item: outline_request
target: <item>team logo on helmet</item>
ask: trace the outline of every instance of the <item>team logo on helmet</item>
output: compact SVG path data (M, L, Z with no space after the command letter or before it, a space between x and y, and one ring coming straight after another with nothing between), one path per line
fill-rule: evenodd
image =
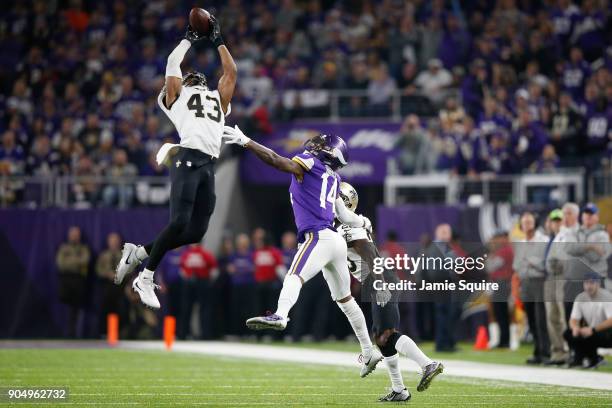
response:
M348 149L344 140L340 136L320 134L304 142L304 148L312 154L320 159L325 164L329 166L332 170L336 170L344 166L348 163Z
M353 212L355 212L357 208L358 202L358 195L356 191L353 186L346 182L341 182L340 187L339 194L343 201L347 209Z

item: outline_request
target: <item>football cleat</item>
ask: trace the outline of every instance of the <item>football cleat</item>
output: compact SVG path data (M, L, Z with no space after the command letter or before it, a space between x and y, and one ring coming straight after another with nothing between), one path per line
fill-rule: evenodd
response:
M386 395L378 399L379 402L405 402L410 400L411 399L411 395L405 387L402 391L398 392L395 391L391 389L389 393Z
M271 329L281 331L285 329L287 325L288 319L273 313L269 313L264 316L253 317L246 320L246 326L250 329L254 330L258 330Z
M136 256L136 252L138 248L135 244L129 243L125 243L122 252L122 256L119 263L116 267L116 272L114 280L114 284L120 285L125 277L127 275L131 273L139 266L141 262Z
M365 377L373 371L374 371L378 363L383 360L383 355L376 349L374 348L370 357L366 362L365 357L362 355L359 356L359 361L363 364L360 372L360 377L363 378Z
M444 367L442 363L435 361L424 367L421 379L417 387L417 391L421 392L426 390L435 377L443 372Z
M142 303L149 307L153 309L160 309L160 304L155 294L155 289L159 289L161 287L159 285L155 284L152 277L145 276L142 271L134 281L133 280L132 286L133 290L139 295Z

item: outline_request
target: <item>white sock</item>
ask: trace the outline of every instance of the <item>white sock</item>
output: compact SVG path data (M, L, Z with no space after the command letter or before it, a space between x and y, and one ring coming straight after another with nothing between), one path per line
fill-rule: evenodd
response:
M302 286L301 279L296 275L287 275L283 282L283 286L281 292L279 296L277 309L275 313L276 314L286 319L288 316L290 310L296 302L299 296L300 291Z
M154 273L155 272L145 268L141 273L143 277L151 279L153 279Z
M488 326L490 338L489 337L488 348L493 348L497 347L500 343L500 327L498 323L496 322L491 322Z
M394 355L389 357L383 357L387 367L389 375L392 385L392 390L396 392L400 392L406 388L403 382L401 371L399 367L399 354Z
M396 350L403 355L419 364L422 368L429 364L431 364L433 361L425 355L411 338L403 334L397 341L395 345Z
M148 258L148 255L144 246L138 246L136 251L135 254L136 258L141 262Z
M347 302L343 303L337 302L340 308L346 316L361 346L362 354L366 359L370 357L372 353L372 345L363 313L353 297Z

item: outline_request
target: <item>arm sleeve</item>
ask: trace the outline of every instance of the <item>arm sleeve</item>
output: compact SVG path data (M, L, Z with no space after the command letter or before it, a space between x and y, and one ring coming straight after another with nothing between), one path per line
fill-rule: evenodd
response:
M178 45L170 54L168 57L166 68L166 77L170 76L175 77L182 78L182 74L181 72L180 65L186 53L192 44L187 40L183 39Z
M335 201L335 207L337 216L341 223L348 225L352 227L364 227L364 222L363 217L354 213L347 209L342 199L338 196Z

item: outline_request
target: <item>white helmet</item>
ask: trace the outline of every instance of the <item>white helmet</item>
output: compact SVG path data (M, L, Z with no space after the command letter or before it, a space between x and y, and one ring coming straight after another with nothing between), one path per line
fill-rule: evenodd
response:
M358 195L355 189L349 184L345 182L340 182L340 189L339 194L343 201L345 205L350 211L355 212L357 208L358 202Z

